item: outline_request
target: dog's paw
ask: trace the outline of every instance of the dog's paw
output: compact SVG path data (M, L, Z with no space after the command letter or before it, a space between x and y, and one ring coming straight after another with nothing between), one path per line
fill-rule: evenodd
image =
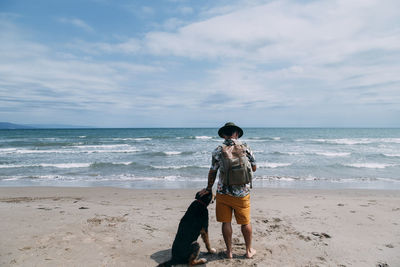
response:
M217 252L215 248L211 248L208 252L214 254Z
M207 259L203 258L201 258L197 261L201 264L203 264L207 263Z

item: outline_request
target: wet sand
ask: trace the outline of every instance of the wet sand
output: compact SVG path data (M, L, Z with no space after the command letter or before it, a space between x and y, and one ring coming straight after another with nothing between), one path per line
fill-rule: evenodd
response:
M0 225L1 229L0 256L0 266L154 266L163 261L169 259L171 246L180 220L187 208L193 200L196 190L138 190L102 187L90 188L44 187L19 187L13 188L1 187L0 192ZM238 225L233 224L233 246L234 258L230 260L224 258L224 244L220 230L220 224L215 221L215 207L213 203L209 208L210 220L209 228L211 245L218 250L216 254L208 254L200 237L201 255L209 261L202 266L400 266L400 191L382 190L307 190L263 189L254 188L251 195L252 207L253 242L257 252L253 259L244 259L244 242Z

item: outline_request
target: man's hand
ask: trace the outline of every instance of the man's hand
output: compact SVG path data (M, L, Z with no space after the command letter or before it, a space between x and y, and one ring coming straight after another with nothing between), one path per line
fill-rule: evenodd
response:
M211 190L209 190L206 188L205 188L200 191L199 192L200 197L201 197L210 193L211 193Z

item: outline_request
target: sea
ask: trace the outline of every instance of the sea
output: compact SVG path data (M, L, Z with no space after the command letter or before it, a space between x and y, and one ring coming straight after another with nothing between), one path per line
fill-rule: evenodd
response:
M207 183L207 176L211 161L211 152L224 141L218 136L216 128L135 128L133 129L48 129L0 130L0 186L107 186L144 189L189 188L204 188ZM298 128L244 128L244 134L241 140L249 145L255 156L258 168L254 175L253 187L320 189L400 189L400 129Z

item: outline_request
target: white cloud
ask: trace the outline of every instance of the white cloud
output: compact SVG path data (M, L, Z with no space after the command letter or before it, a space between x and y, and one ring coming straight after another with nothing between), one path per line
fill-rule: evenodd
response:
M95 30L85 22L83 20L76 18L59 18L58 21L65 24L69 24L84 30L88 32L92 32Z
M90 55L93 54L97 55L102 53L113 54L135 54L141 50L141 41L133 38L130 38L126 40L113 43L99 42L90 42L79 40L73 42L66 45L68 47L73 49L80 50Z
M138 76L152 74L164 71L162 67L114 60L110 61L104 61L60 53L46 45L24 39L24 34L17 31L15 26L10 28L6 26L0 34L0 39L8 41L0 43L0 55L2 59L0 64L0 96L2 109L19 110L26 114L33 113L39 109L46 109L49 114L58 114L62 108L84 113L90 111L104 112L113 108L113 112L131 108L141 100L134 95L140 96L140 91L131 91L130 88L135 87L135 80Z
M375 48L390 49L394 47L399 48L398 36L392 36L397 26L389 24L400 14L393 12L394 6L400 6L394 2L385 5L380 1L362 1L357 4L352 1L320 1L307 4L299 4L287 1L275 1L270 3L258 6L254 6L222 15L217 16L182 27L175 33L157 32L152 32L147 35L147 41L153 52L160 54L170 54L191 57L205 57L218 58L222 57L237 58L248 60L268 60L287 59L309 61L308 57L312 56L312 60L321 63L335 62L352 53ZM381 38L390 40L384 42ZM371 17L376 19L371 21ZM377 24L377 19L381 25Z
M396 73L400 71L398 63L400 59L400 34L399 30L400 2L371 0L365 1L312 1L304 4L294 1L274 1L264 4L256 2L242 8L238 5L215 8L207 14L218 14L201 21L189 24L180 28L175 32L151 32L147 34L145 41L150 52L159 55L171 55L190 59L194 61L207 59L215 64L207 85L210 90L229 94L238 100L231 105L248 102L252 98L268 105L302 105L326 101L336 94L342 95L345 100L358 104L373 102L373 98L362 97L366 90L363 86L372 85L369 91L376 92L375 100L391 97L400 103L399 94L390 90L382 90L381 84L400 83ZM364 54L370 54L371 59L383 56L394 52L392 59L378 60L363 59ZM348 92L350 87L359 89Z

